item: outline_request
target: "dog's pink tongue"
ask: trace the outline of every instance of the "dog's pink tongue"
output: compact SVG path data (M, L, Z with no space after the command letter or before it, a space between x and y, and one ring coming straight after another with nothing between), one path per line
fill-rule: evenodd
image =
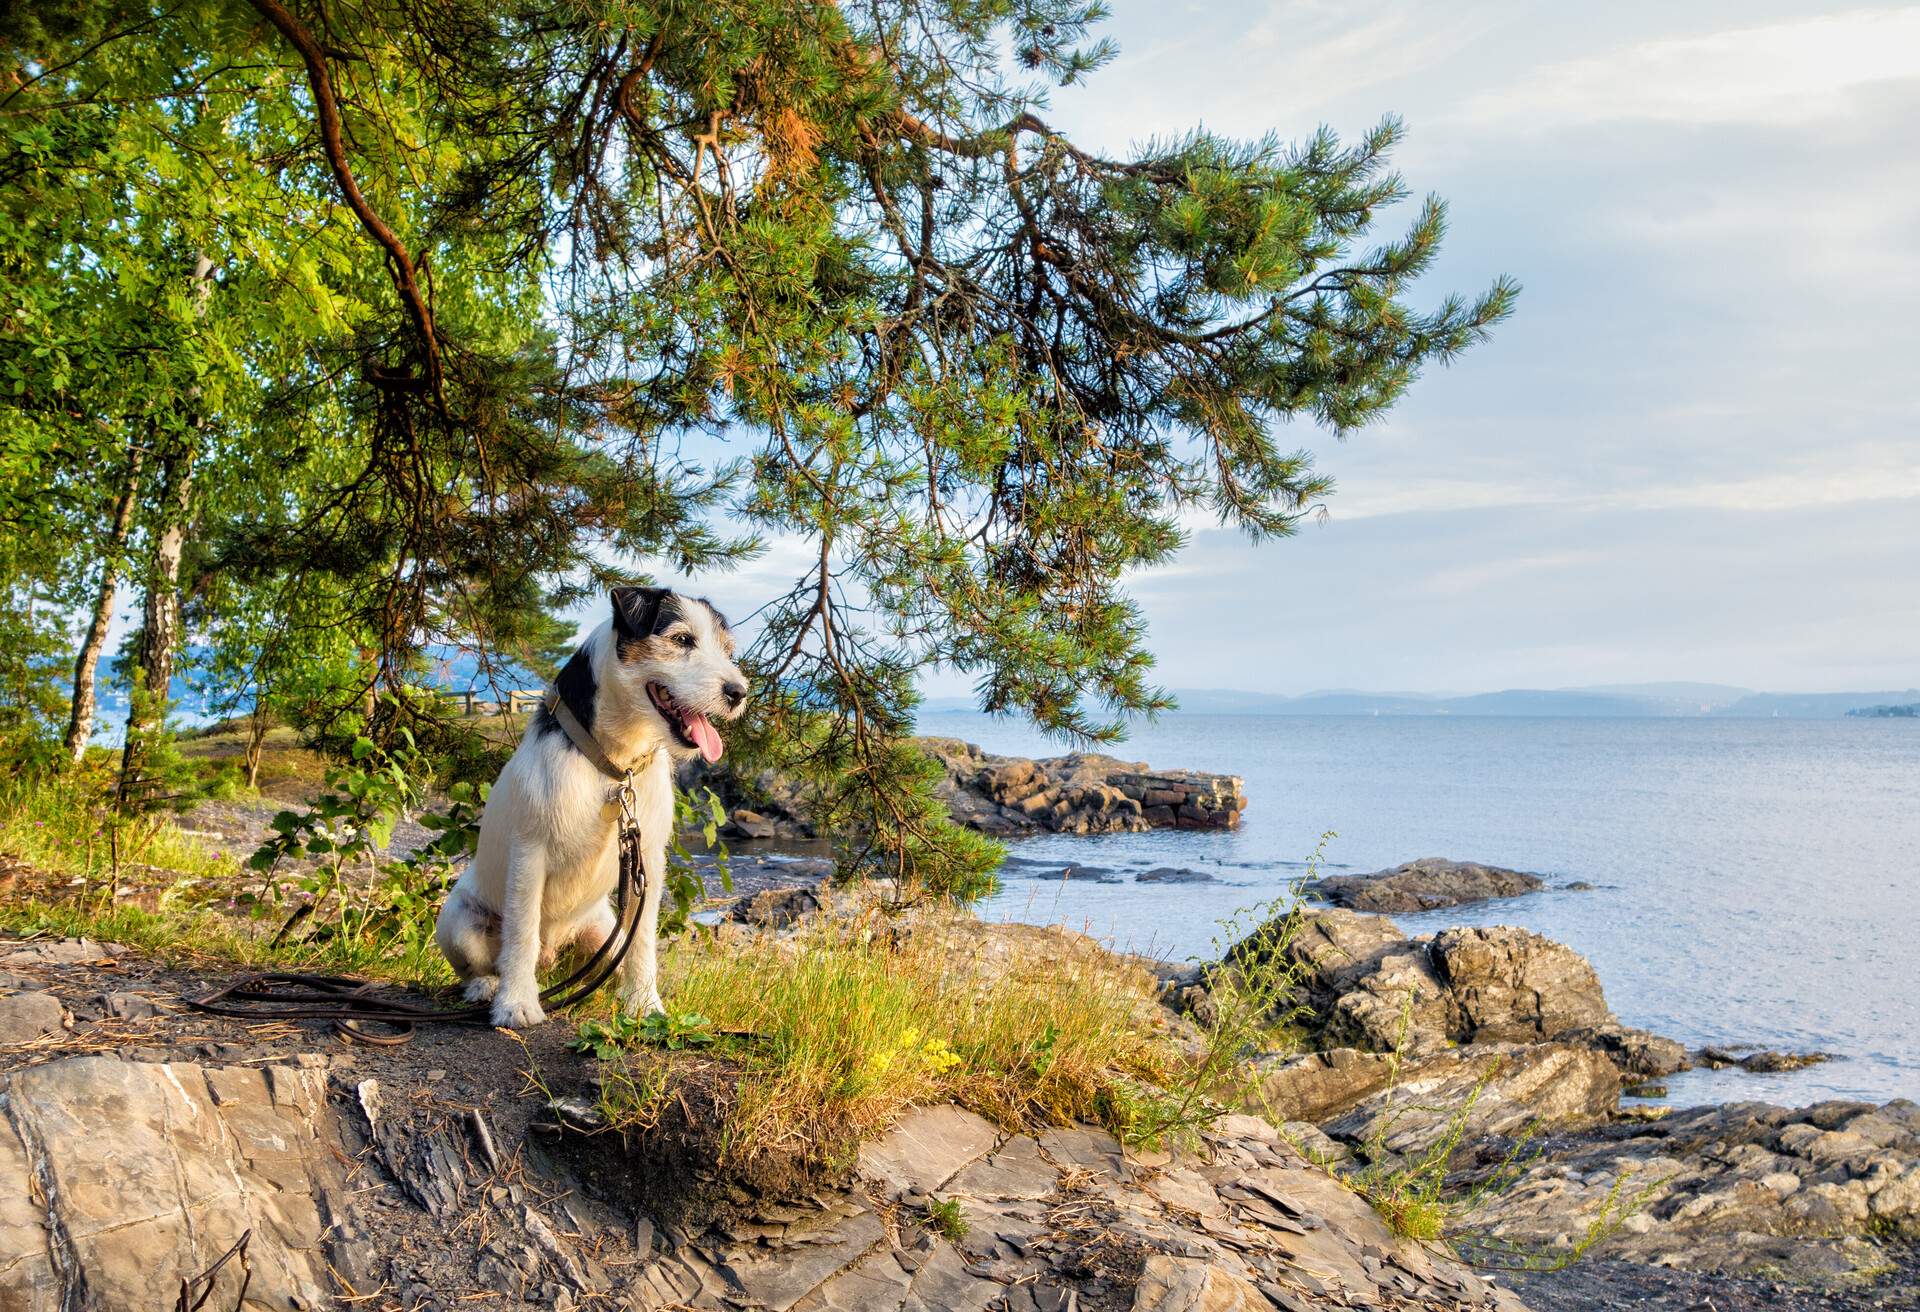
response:
M685 730L699 748L704 759L709 763L717 762L721 758L724 748L720 735L704 715L689 715L684 722Z

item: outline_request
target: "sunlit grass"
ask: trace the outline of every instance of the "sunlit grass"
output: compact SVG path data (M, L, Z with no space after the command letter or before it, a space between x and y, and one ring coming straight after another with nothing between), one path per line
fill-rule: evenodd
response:
M1147 973L1071 933L1004 927L991 934L962 913L928 913L902 938L830 922L789 941L735 936L677 943L667 956L663 988L675 1012L697 1013L719 1030L751 1034L729 1053L740 1065L737 1097L723 1134L722 1155L741 1160L803 1141L812 1155L830 1158L877 1134L912 1106L954 1101L1009 1129L1090 1119L1126 1136L1140 1126L1146 1089L1166 1080L1181 1060L1158 1018ZM636 1055L630 1064L645 1068L651 1059ZM630 1070L642 1089L653 1082Z
M96 752L83 765L57 775L30 775L0 786L0 852L46 873L92 881L108 879L117 868L155 867L185 878L208 880L237 875L245 854L210 846L181 830L172 815L165 813L133 818L117 817L112 806L112 763Z

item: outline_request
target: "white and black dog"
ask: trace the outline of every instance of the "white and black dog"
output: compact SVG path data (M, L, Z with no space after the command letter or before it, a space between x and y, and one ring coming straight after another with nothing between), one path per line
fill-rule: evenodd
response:
M542 1022L537 970L570 944L586 954L595 951L616 928L610 897L618 883L617 805L607 775L578 747L553 712L542 706L492 789L484 808L475 856L446 898L435 937L473 1002L492 1001L492 1023L517 1029ZM724 617L708 603L661 589L617 588L611 593L612 613L570 658L554 682L559 700L618 770L632 769L646 888L633 943L621 964L621 1005L644 1013L663 1010L656 979L656 927L673 819L673 762L697 754L716 762L724 749L712 719L735 719L744 708L749 686L734 659L732 636Z

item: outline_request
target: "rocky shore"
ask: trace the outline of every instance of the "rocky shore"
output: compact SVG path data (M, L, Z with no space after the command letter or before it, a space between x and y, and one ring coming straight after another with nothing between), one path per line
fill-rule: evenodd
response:
M1565 946L1518 928L1466 928L1408 937L1387 918L1333 908L1265 928L1204 969L1158 965L1167 1024L1194 1042L1233 982L1278 969L1298 983L1300 1050L1262 1061L1238 1111L1161 1150L1130 1149L1088 1124L1010 1131L954 1106L921 1106L865 1147L843 1173L786 1190L722 1177L693 1156L635 1157L594 1118L595 1064L567 1047L570 1026L549 1024L517 1039L494 1030L428 1029L404 1049L345 1048L316 1027L232 1024L182 1010L179 997L216 979L86 940L0 941L0 1307L111 1308L165 1303L247 1236L243 1257L213 1273L211 1307L232 1307L244 1270L249 1308L654 1308L1107 1310L1506 1309L1912 1307L1913 1239L1920 1234L1920 1105L1832 1102L1792 1109L1751 1102L1676 1111L1621 1103L1621 1089L1668 1074L1705 1055L1617 1020L1589 963ZM1367 1170L1412 1169L1440 1153L1453 1206L1447 1245L1396 1238L1352 1182ZM817 916L850 914L818 877L743 894L726 932L791 937ZM1088 946L1063 930L971 924L976 950L1013 957L1038 935ZM675 1200L702 1179L700 1208Z
M1330 909L1309 911L1284 935L1273 926L1239 945L1217 966L1169 980L1176 1004L1202 1013L1235 972L1280 965L1296 972L1313 1050L1270 1062L1247 1100L1324 1159L1356 1166L1380 1157L1411 1161L1452 1143L1457 1189L1487 1191L1462 1223L1475 1256L1572 1254L1592 1244L1578 1275L1541 1276L1547 1287L1578 1284L1613 1263L1821 1290L1821 1307L1882 1306L1875 1280L1912 1265L1910 1241L1920 1236L1920 1104L1829 1102L1795 1110L1754 1102L1681 1110L1620 1103L1621 1092L1698 1064L1742 1064L1753 1070L1789 1070L1826 1056L1709 1048L1698 1052L1617 1020L1589 963L1567 947L1520 928L1467 928L1409 937L1385 917Z

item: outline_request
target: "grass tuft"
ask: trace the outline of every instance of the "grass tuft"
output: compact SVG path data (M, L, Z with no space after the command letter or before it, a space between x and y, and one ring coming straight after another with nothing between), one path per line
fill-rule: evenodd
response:
M957 1243L966 1237L971 1228L957 1199L929 1200L925 1210L926 1223L929 1228L950 1241Z
M930 909L900 937L829 921L788 942L740 935L678 941L666 955L666 989L676 1005L710 1024L723 1041L712 1050L738 1066L737 1084L722 1137L722 1156L739 1162L801 1146L816 1161L842 1160L914 1105L954 1101L1010 1129L1086 1118L1125 1132L1136 1118L1128 1112L1144 1083L1164 1081L1178 1060L1171 1043L1148 1022L1154 1008L1149 977L1074 934L1004 926L990 932L962 912ZM653 1113L655 1054L612 1051L609 1067L637 1126Z

